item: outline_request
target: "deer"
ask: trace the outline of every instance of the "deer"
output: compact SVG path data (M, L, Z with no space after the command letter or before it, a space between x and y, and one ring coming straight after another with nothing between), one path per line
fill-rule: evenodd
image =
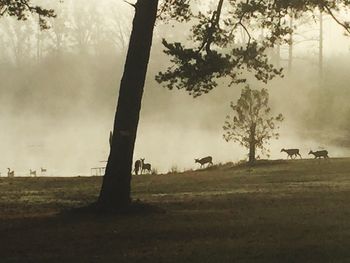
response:
M318 159L317 158L321 159L322 156L324 159L329 158L328 153L328 151L327 150L323 150L314 152L311 150L310 149L309 155L312 154L314 155L314 159Z
M46 173L47 171L47 169L46 168L42 168L41 166L41 173Z
M143 171L146 170L150 173L151 171L151 164L149 163L144 163L145 158L142 158L140 159L141 163L141 175Z
M12 170L10 168L6 168L8 169L8 174L7 172L8 177L14 177L15 175L14 171L10 171Z
M30 176L32 176L36 177L36 170L33 170L33 172L30 168Z
M199 163L201 168L206 164L208 164L208 166L211 165L213 165L212 158L211 156L209 156L199 159L195 159L195 163Z
M289 156L292 160L293 156L294 156L295 159L298 155L299 156L301 160L302 158L299 152L299 149L283 149L285 148L281 149L281 152L285 152L289 155L287 155L287 160Z
M139 171L140 171L141 165L142 165L141 160L136 160L134 164L134 170L132 171L134 171L137 176ZM142 171L141 172L142 174Z

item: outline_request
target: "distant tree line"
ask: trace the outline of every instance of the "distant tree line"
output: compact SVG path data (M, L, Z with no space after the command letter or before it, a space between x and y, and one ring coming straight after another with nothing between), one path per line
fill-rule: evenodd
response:
M67 0L63 2L57 1L49 4L52 8L45 19L40 15L36 13L27 14L25 18L18 21L17 17L11 16L4 16L0 21L0 31L2 36L0 39L0 46L2 51L0 54L1 60L11 62L18 66L39 62L46 57L67 54L81 54L98 55L104 53L124 53L126 49L128 41L130 26L126 21L126 16L118 9L118 5L108 5L108 7L97 1Z

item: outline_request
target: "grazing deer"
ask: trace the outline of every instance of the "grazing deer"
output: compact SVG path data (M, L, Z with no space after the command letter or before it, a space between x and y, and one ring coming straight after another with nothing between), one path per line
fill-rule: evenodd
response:
M141 168L142 162L141 164L141 160L136 160L134 164L134 171L137 176ZM142 174L142 171L141 172Z
M149 163L144 163L145 158L141 158L140 161L141 159L141 175L145 169L146 170L150 173L151 173L151 164Z
M10 171L12 170L10 168L6 168L8 169L8 174L7 172L8 177L14 177L15 175L14 171Z
M195 163L199 163L201 168L206 164L208 163L208 167L209 165L213 165L212 158L211 156L209 156L199 159L195 159Z
M33 170L33 172L30 168L30 176L32 176L36 177L36 170Z
M322 157L325 158L329 158L328 153L328 151L327 150L323 150L314 152L311 150L310 149L309 155L312 154L314 155L314 159L320 158L319 159Z
M283 149L285 148L281 149L281 152L285 152L289 155L287 155L287 160L289 156L292 160L293 159L293 155L295 159L298 155L299 156L301 160L302 158L299 152L299 149Z

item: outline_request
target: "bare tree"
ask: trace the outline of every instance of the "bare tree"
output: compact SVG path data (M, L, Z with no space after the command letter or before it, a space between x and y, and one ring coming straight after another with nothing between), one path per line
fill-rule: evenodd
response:
M71 41L71 37L69 34L70 29L69 24L70 26L71 15L68 11L69 6L67 6L67 3L63 3L66 5L61 4L59 9L58 7L57 10L57 17L51 20L50 21L51 27L47 35L47 39L46 39L51 50L53 47L53 49L57 56L59 54L63 51L63 49L67 50Z
M323 12L324 11L320 10L319 19L319 63L318 61L319 69L319 77L321 81L323 77L323 44L324 40L323 33Z
M5 32L4 38L7 44L7 48L8 52L12 55L14 63L17 67L23 66L25 61L29 61L32 56L33 58L33 48L35 47L33 41L33 36L35 32L33 28L33 24L28 21L22 21L16 22L11 18L7 18L2 21L2 27L4 34Z

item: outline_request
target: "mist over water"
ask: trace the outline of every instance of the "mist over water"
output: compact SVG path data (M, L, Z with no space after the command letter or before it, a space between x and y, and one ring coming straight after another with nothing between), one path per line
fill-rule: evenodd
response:
M104 35L93 35L81 46L71 39L78 39L79 33L91 31L95 28L94 19L88 20L84 28L75 27L75 33L68 27L63 30L67 43L58 48L54 46L49 37L43 42L42 56L37 60L33 35L28 32L28 39L17 58L10 47L0 54L1 59L0 70L1 85L0 110L0 148L2 152L0 162L1 175L5 177L8 167L15 170L16 176L29 176L29 169L47 168L46 176L66 176L89 175L92 167L104 166L109 154L108 136L113 124L119 84L125 59L127 37L131 24L132 10L122 9L123 16L104 15L104 26L109 26ZM161 51L162 32L170 32L168 27L160 25L157 29L146 83L134 158L144 158L159 172L166 172L175 166L179 171L198 168L193 159L212 155L214 163L236 161L247 158L247 150L234 143L226 143L222 136L225 116L230 113L230 101L235 101L239 98L242 86L228 87L224 84L208 94L194 99L183 91L167 90L154 81L154 75L168 65L168 59ZM326 48L323 80L320 81L314 53L305 54L305 49L299 47L296 52L304 56L306 60L295 60L292 71L282 79L275 79L266 85L249 78L252 88L269 88L272 112L276 115L281 112L286 119L281 125L279 140L272 140L270 147L272 159L286 158L286 154L280 152L281 148L299 148L304 159L310 150L327 149L331 157L339 157L350 156L350 141L349 137L350 123L350 79L348 68L350 39L347 45L341 40L336 53L331 47ZM183 31L179 28L171 31L170 39L183 38ZM328 36L341 38L341 30L336 37L332 26L326 32L325 44L329 43L327 32L333 32ZM7 32L9 24L15 26L14 21L6 20L1 26L1 32ZM10 45L11 34L7 34L2 40L1 47ZM121 39L116 36L126 38L123 43L115 43L109 38ZM18 26L22 31L32 27L33 23L29 26L24 24ZM73 16L76 26L79 16ZM43 32L43 37L50 32ZM32 54L24 51L33 50ZM74 8L67 4L66 8Z

